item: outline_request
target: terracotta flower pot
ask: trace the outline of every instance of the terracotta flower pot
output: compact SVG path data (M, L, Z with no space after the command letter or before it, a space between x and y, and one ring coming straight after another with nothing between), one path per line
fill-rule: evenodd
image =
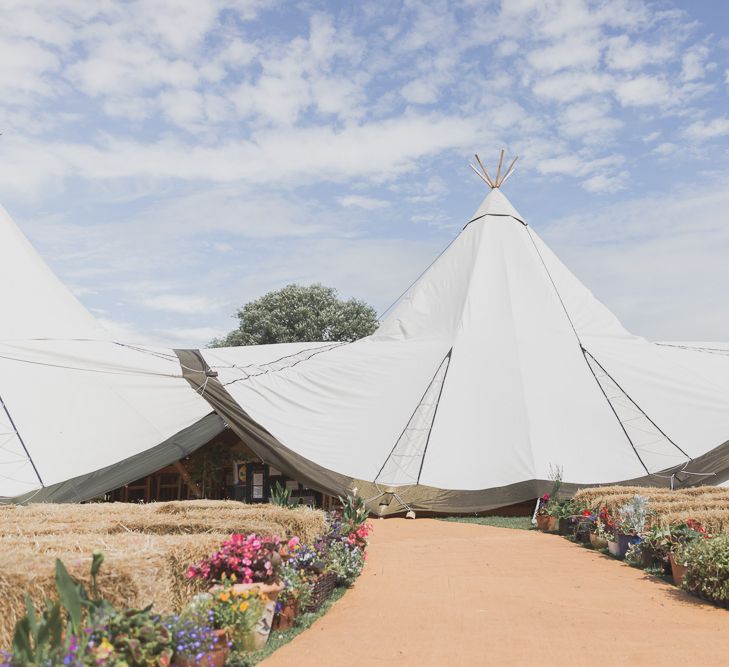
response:
M264 612L254 628L250 633L248 640L242 640L245 645L244 650L257 650L265 646L270 633L278 596L285 586L281 583L273 584L251 583L253 584L234 584L232 588L234 594L246 591L253 592L258 592L264 595L268 601L265 604Z
M225 630L214 630L214 646L212 650L199 656L177 656L174 660L173 665L177 667L224 667L229 655L229 642L227 634Z
M687 570L687 566L679 563L676 560L673 553L669 553L669 557L672 571L672 575L675 585L680 587L682 584Z
M541 514L543 515L537 515L536 520L538 529L547 532L551 532L555 530L557 526L557 518L553 516L549 515Z
M269 584L259 583L243 584L239 583L233 585L229 590L235 595L239 595L245 592L262 594L266 599L263 613L250 632L237 632L231 631L231 638L236 647L240 650L248 651L257 650L265 646L270 633L278 596L285 586L281 583ZM210 593L217 593L223 588L217 585L210 589Z
M300 605L300 600L297 598L285 601L273 618L272 629L275 630L287 630L294 626L296 617L298 616Z

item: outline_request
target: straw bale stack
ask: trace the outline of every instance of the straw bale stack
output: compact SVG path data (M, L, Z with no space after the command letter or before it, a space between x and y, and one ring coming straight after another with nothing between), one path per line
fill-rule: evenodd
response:
M306 508L291 509L267 505L246 505L234 501L199 501L141 504L116 503L0 505L0 649L9 646L16 621L23 612L25 595L29 593L38 606L45 597L55 597L54 571L56 558L60 558L74 577L88 583L91 554L96 550L102 551L106 558L101 570L100 587L105 597L115 604L139 607L154 603L154 609L164 614L178 611L197 592L205 588L205 584L184 577L188 566L209 554L234 532L253 532L285 538L296 535L309 543L323 535L327 528L326 517L323 512Z

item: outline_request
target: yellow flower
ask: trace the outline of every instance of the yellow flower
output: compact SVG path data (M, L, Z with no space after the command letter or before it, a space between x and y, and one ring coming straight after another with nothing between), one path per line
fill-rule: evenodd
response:
M235 573L231 573L230 578L231 580L235 582L237 579Z
M241 612L245 612L248 608L248 606L249 606L247 602L244 602L240 604L239 609Z

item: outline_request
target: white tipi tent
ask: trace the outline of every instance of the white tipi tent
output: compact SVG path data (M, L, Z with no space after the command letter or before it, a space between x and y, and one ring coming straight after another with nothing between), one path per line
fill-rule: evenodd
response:
M0 464L0 495L63 499L84 499L152 471L201 444L225 422L264 460L315 488L336 494L356 486L374 510L386 515L408 508L441 512L473 512L531 499L547 490L550 465L562 465L567 487L620 482L654 484L719 483L729 477L729 355L650 343L625 331L615 317L562 265L500 191L501 176L490 182L491 192L455 240L407 291L374 335L352 343L319 343L175 351L125 346L102 340L0 341L0 395L13 422L5 450L16 458Z
M84 500L126 483L183 457L225 428L221 420L201 397L189 389L173 351L117 344L51 272L4 210L0 207L0 462L0 497L21 500Z
M353 343L321 346L266 364L251 364L259 352L245 347L180 353L188 368L212 368L219 376L207 385L204 396L264 459L322 489L338 491L355 486L370 499L372 507L383 514L410 508L445 512L478 511L530 499L547 490L550 465L563 466L567 487L624 482L652 484L719 483L729 475L729 357L654 344L628 333L615 317L565 268L491 180L492 190L456 239L407 292L373 335ZM187 376L199 388L199 374Z

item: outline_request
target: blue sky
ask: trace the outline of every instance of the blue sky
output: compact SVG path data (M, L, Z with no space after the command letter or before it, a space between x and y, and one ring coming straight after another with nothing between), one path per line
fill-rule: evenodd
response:
M152 1L5 0L0 21L0 199L56 272L115 335L131 340L183 346L202 344L234 327L233 312L246 301L290 282L324 282L384 310L455 235L486 193L467 165L476 150L492 165L501 146L522 158L504 192L576 274L635 332L657 340L729 340L729 3L612 1L396 2Z

